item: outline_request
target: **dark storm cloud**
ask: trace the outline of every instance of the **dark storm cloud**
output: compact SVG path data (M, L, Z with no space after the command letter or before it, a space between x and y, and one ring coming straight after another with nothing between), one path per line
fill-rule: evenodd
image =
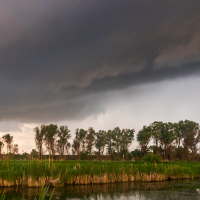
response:
M157 0L137 1L57 1L50 0L46 1L28 1L24 0L16 1L4 1L0 1L0 91L1 95L0 102L0 120L16 120L34 122L68 119L76 119L83 118L89 115L105 111L102 101L104 92L123 89L133 85L156 82L164 80L200 74L200 16L199 12L200 0L177 0L161 1ZM100 93L97 100L93 95Z

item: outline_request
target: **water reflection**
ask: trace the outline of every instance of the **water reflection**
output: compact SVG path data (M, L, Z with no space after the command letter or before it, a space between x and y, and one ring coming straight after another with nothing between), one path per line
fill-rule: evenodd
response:
M81 186L77 185L73 186L68 186L65 188L55 188L53 199L56 200L62 199L63 200L81 200L88 199L101 200L105 199L112 200L120 200L124 199L139 200L172 200L170 199L177 200L192 200L190 199L196 200L200 199L200 180L186 180L184 181L168 181L162 182L140 183L121 183L115 184L89 185ZM0 188L0 193L4 192L6 195L6 199L12 199L14 195L17 197L22 194L25 194L23 199L29 200L33 200L35 196L40 190L36 188L11 187L12 188ZM54 188L49 188L48 197L53 192Z

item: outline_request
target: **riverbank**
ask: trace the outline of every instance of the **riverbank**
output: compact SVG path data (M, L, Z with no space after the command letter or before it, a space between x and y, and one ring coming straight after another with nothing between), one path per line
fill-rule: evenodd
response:
M5 160L0 162L0 186L8 187L11 186L40 187L44 183L53 187L64 187L67 185L74 185L97 184L113 183L122 182L143 182L160 181L181 179L198 178L200 177L200 162L165 162L157 164L146 163L142 162L133 162L127 161L121 162L87 161L37 161L39 160L27 161Z

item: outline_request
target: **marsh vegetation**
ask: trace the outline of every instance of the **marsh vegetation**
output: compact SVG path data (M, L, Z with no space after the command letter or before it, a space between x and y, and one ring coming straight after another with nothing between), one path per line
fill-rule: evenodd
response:
M0 186L20 186L37 187L41 187L42 183L55 187L64 187L67 185L77 185L110 183L123 182L142 182L161 181L175 179L185 179L190 178L192 179L200 177L200 162L164 162L158 163L132 162L124 161L126 162L108 162L92 161L94 162L86 161L55 161L51 160L41 161L38 160L28 161L5 160L0 162Z

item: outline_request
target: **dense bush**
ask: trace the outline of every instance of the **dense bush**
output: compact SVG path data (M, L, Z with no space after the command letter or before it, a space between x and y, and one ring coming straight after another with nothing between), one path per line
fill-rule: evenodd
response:
M86 160L88 155L88 154L87 150L85 153L84 151L80 153L80 160Z
M132 156L137 157L141 157L142 155L140 150L136 149L133 151L131 151Z
M159 156L155 154L149 154L145 155L142 159L142 161L147 162L153 163L157 163L160 162L160 156Z

